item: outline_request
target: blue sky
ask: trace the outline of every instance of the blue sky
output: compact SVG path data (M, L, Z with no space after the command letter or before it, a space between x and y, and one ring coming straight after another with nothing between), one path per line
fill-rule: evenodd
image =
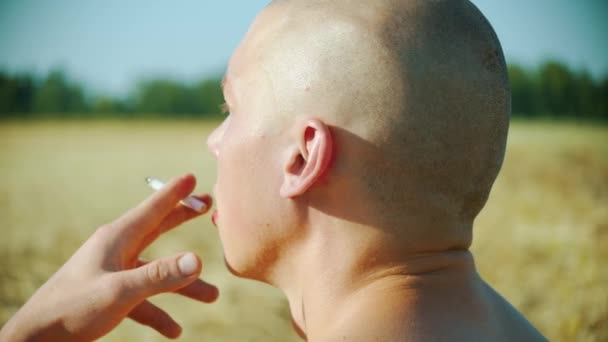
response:
M44 73L54 67L62 67L75 79L98 91L119 94L126 92L138 78L153 75L169 76L188 80L222 72L232 52L239 42L257 13L267 4L269 0L232 0L216 1L194 0L106 0L102 1L94 0L0 0L0 69ZM587 0L578 2L570 0L473 0L493 24L501 40L508 60L533 66L547 58L559 59L577 69L586 68L597 78L608 73L608 0Z

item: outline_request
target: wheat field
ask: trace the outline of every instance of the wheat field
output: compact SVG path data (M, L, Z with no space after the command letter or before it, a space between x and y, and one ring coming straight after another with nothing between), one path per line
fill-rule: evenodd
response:
M476 222L473 249L481 275L520 310L549 338L556 341L608 341L608 267L602 265L608 261L608 127L562 123L534 123L514 122L511 128L505 164L486 207ZM0 324L4 324L19 307L73 252L99 225L112 220L151 193L143 181L147 175L165 179L191 171L198 177L197 193L209 191L215 179L215 164L205 145L206 136L217 123L199 121L163 122L60 121L56 122L0 122ZM157 296L152 300L171 313L184 327L182 341L299 341L290 325L288 308L280 292L266 285L233 277L225 268L218 236L207 215L167 234L145 252L151 258L191 249L203 257L203 279L220 286L220 299L214 304L197 303L171 294ZM101 341L165 341L154 331L127 320Z

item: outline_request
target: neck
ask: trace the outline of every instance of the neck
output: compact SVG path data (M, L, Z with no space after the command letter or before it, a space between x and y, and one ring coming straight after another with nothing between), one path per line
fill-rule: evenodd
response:
M313 341L324 339L340 328L358 309L364 310L365 302L373 298L397 298L405 304L408 300L425 297L428 291L436 290L435 284L450 284L451 289L458 288L458 284L462 284L461 288L467 287L477 276L472 255L467 249L455 250L438 250L431 252L408 252L399 247L391 237L383 236L380 229L370 229L366 227L339 227L333 225L311 237L293 257L291 265L276 273L286 275L275 279L273 283L284 291L289 302L294 326L301 336Z

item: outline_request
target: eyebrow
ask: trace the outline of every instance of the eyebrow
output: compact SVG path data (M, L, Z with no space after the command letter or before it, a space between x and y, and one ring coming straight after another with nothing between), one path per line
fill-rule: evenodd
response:
M224 100L223 104L220 107L221 111L224 113L228 113L230 112L230 108L228 104L228 99L225 91L227 86L228 82L226 75L224 75L221 81L221 84L222 96Z
M226 75L224 75L221 82L221 88L223 93L224 93L226 86L228 83L228 81Z

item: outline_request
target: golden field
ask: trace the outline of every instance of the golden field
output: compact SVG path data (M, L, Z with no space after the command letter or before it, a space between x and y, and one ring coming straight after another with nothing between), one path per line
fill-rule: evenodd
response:
M481 275L520 310L549 338L556 341L608 341L608 267L602 265L608 264L608 127L559 123L532 123L514 122L511 129L505 164L486 207L476 222L473 249ZM209 191L215 179L215 164L204 142L215 123L195 121L181 122L94 122L63 121L59 122L0 122L0 324L5 323L18 308L75 250L101 224L110 221L151 193L143 181L147 175L165 179L191 171L199 180L197 193ZM203 257L203 279L220 286L220 299L215 304L202 304L173 295L161 295L152 299L176 318L184 327L182 341L298 341L289 324L288 308L280 292L266 285L235 278L225 268L218 236L207 215L165 235L145 253L151 258L191 249ZM126 320L102 341L166 340L154 331Z

